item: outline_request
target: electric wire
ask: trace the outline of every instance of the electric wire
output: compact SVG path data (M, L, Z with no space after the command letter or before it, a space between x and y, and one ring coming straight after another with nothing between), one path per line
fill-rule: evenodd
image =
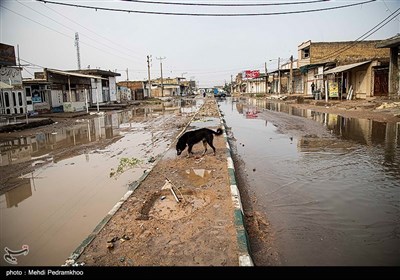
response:
M225 14L217 13L189 13L167 12L161 12L141 10L132 10L111 8L107 8L95 6L91 6L74 4L43 0L36 0L36 1L50 4L68 6L72 7L81 8L92 9L97 11L100 10L114 12L139 13L138 14L164 15L173 16L178 16L215 17L230 17L253 16L266 16L281 15L296 14L316 12L332 10L346 8L371 3L377 0L370 0L362 2L344 5L331 7L314 9L293 11L279 12L253 13L223 13Z
M219 7L244 7L265 6L271 6L288 5L309 4L324 2L331 1L329 0L318 0L310 1L294 2L262 3L258 3L236 4L226 4L204 3L188 3L180 2L182 3L174 2L169 2L153 1L125 0L121 0L121 1L138 3L143 4L148 4L167 5L188 6L198 6Z

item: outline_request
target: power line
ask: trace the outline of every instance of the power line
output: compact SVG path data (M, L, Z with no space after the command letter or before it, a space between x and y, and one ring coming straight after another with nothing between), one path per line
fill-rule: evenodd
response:
M61 5L80 8L84 8L96 10L101 10L115 12L121 12L134 13L145 14L162 15L185 16L194 16L201 17L199 16L212 17L228 17L251 16L265 16L280 15L295 14L316 12L339 9L371 3L377 0L370 0L358 3L344 5L340 6L324 8L304 10L294 11L279 12L259 13L244 13L240 14L236 13L216 14L204 13L188 13L166 12L161 12L138 10L131 10L123 9L107 8L92 6L81 5L64 3L57 2L44 0L36 0L36 1L50 4Z
M50 7L48 6L50 5L46 5L43 3L40 4L48 9L70 21L92 33L117 46L121 48L123 48L133 53L135 53L135 51L117 43L111 40L104 36L103 36L79 23L69 18L55 10ZM140 55L136 54L134 55L139 58L140 58Z
M29 61L25 60L21 58L19 59L25 62L30 64L31 65L41 68L46 68L46 67L33 63Z
M138 3L145 4L169 5L188 6L201 6L222 7L242 7L263 6L270 6L287 5L308 4L315 3L324 2L331 1L329 0L316 0L312 1L294 2L269 3L259 3L237 4L226 4L204 3L181 3L173 2L175 3L156 1L152 1L120 0L122 1Z
M384 0L382 0L382 1L386 8L389 12L392 12L389 8ZM396 20L400 22L400 21L397 17Z
M393 20L400 14L399 9L400 11L399 7L397 10L392 13L387 17L369 30L360 36L356 39L354 41L352 44L345 46L333 52L318 60L318 61L322 61L326 59L331 57L336 56L342 53L356 45L360 42L371 36L371 35L375 33L387 24ZM391 19L389 18L392 17Z
M16 2L39 14L44 17L45 17L58 24L74 32L76 31L76 30L62 23L61 23L54 19L24 4L17 0ZM97 43L99 43L99 41L85 34L84 34L86 38L93 41ZM100 43L102 45L116 51L120 52L120 50L118 50L113 47ZM130 54L125 53L126 56L127 54L127 57L130 57ZM85 44L85 43L81 41L81 42ZM90 46L92 45L86 44ZM43 6L47 7L46 5Z
M26 19L36 23L57 33L66 37L70 39L75 40L75 38L69 35L63 33L57 30L43 24L39 22L25 16L21 14L9 9L5 7L0 4L0 7L20 16ZM91 47L100 51L116 57L118 57L125 60L129 60L134 61L129 58L120 56L115 54L116 53L111 53L105 50L103 50L86 42L80 41L81 43Z

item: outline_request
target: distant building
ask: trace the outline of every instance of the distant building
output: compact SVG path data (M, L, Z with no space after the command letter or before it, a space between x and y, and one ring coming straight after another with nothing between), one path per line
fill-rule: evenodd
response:
M35 72L35 79L24 79L23 82L26 93L31 94L32 98L33 111L40 112L47 112L51 111L56 112L60 111L69 112L83 111L88 109L88 107L103 104L117 102L117 96L116 77L121 74L98 69L72 70L67 71L45 68L43 72Z
M14 115L23 114L27 113L27 102L25 94L22 85L22 76L21 74L22 68L18 67L17 66L16 62L14 46L3 44L0 43L0 115Z
M129 89L131 93L131 99L129 100L143 100L145 96L145 92L146 82L142 81L121 81L116 84L120 87L124 87ZM123 100L121 97L121 101L123 101Z
M304 94L312 96L311 87L313 81L316 86L316 90L327 91L330 97L342 98L348 94L351 89L353 97L363 99L374 96L383 96L388 95L387 87L380 86L378 80L387 75L388 71L389 53L388 49L379 49L375 46L381 41L359 41L337 42L313 42L309 40L298 45L298 64L303 77Z
M400 34L399 34L382 41L377 44L377 48L389 48L390 50L389 74L388 79L388 90L390 95L400 95L400 89L399 82L400 78L399 69L399 56L400 38Z

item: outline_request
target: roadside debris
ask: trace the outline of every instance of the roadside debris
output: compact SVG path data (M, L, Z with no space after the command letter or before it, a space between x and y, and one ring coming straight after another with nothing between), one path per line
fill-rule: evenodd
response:
M131 168L133 168L143 162L142 161L142 160L141 160L134 157L130 158L121 158L119 164L117 168L117 170L111 169L110 176L111 177L115 176L116 177L121 174L125 172L127 170Z
M170 190L174 197L178 204L180 201L175 192L173 188L173 185L171 181L167 178L166 178L164 186L161 188L162 190L166 189L170 189Z
M123 241L127 241L130 240L130 237L124 234L121 238L120 240L123 242Z

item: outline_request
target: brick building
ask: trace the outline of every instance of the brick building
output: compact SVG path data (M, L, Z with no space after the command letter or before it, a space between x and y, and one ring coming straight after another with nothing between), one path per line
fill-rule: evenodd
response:
M316 86L316 90L326 93L331 97L344 98L351 90L353 98L359 98L363 99L374 96L384 96L388 95L388 88L387 84L389 57L389 49L377 49L377 45L381 40L367 41L327 42L313 42L310 40L302 43L298 47L298 62L300 70L303 75L303 93L309 95L313 94L311 91L311 85L313 81Z

